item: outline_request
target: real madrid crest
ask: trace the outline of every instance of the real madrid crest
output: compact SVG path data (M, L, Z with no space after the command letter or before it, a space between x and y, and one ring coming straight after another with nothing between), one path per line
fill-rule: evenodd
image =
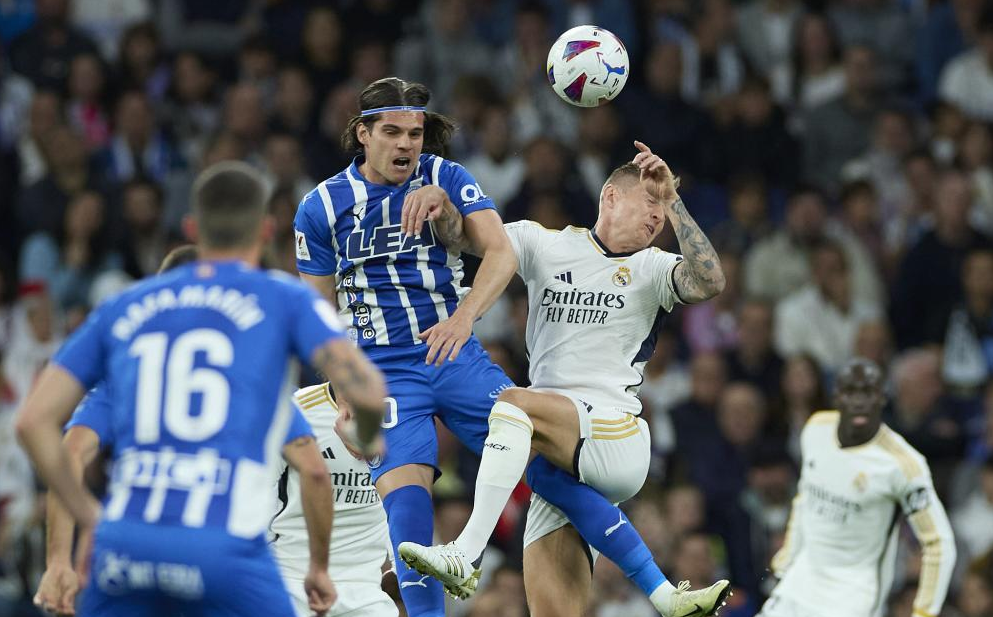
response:
M631 273L629 268L622 266L612 275L612 280L615 285L619 287L626 287L630 285L632 281Z
M853 485L856 490L860 493L864 493L866 491L868 484L868 478L865 473L860 471L856 476L853 481Z

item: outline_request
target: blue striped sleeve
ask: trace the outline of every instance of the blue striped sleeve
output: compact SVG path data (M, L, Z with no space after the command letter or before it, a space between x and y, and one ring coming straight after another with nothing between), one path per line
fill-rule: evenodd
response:
M459 164L448 160L443 160L439 174L439 185L448 193L449 197L463 216L484 209L496 209L493 201L487 196L471 173Z
M332 275L336 273L337 265L332 239L332 231L327 209L332 207L330 203L326 205L318 187L306 194L299 205L294 220L297 268L299 272L319 276Z

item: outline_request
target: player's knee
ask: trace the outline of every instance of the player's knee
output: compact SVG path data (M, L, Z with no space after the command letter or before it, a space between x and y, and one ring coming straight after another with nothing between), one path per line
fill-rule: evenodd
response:
M520 408L526 411L526 404L528 393L527 389L518 387L513 387L502 390L498 396L497 401L507 403Z

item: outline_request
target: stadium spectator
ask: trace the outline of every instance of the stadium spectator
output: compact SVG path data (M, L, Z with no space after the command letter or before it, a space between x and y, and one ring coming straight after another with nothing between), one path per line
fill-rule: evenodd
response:
M46 232L53 237L57 236L62 228L64 216L69 200L84 191L104 189L104 183L93 171L82 137L72 128L63 125L55 127L43 136L42 148L48 163L48 172L44 177L20 192L17 207L17 213L20 230L25 235L38 231Z
M277 186L291 187L297 203L315 186L315 182L306 173L302 148L300 141L292 135L285 133L271 132L266 139L264 149L265 180L269 185L270 190Z
M200 55L190 52L184 52L177 55L172 65L172 79L164 112L165 121L171 126L173 134L177 141L182 155L186 160L193 161L198 160L202 154L206 143L220 124L220 109L217 99L217 75Z
M883 222L883 230L886 253L884 274L891 283L895 277L899 263L908 249L915 244L929 229L931 222L931 212L936 196L938 172L936 159L925 149L917 149L905 158L902 166L908 192L904 200L898 204L895 214Z
M90 287L97 276L103 272L121 265L120 255L111 249L107 207L100 193L92 191L82 191L71 198L67 206L63 223L59 232L54 235L38 232L28 237L23 244L20 262L20 276L22 280L38 280L44 282L55 306L62 310L77 306L87 306Z
M715 248L722 253L733 253L742 257L753 244L772 232L773 228L768 219L767 192L765 183L761 176L753 174L741 174L729 181L729 205L731 217L718 223L711 234Z
M889 0L841 0L832 4L829 15L840 36L843 48L855 44L869 44L878 59L880 80L883 86L893 89L901 88L907 83L915 50L913 44L913 27L906 11Z
M939 95L942 100L958 107L969 116L988 122L993 120L993 6L987 5L980 16L976 29L976 41L974 47L953 59L943 68L939 80Z
M562 107L558 98L547 85L547 53L552 43L548 12L542 4L537 2L525 2L518 6L514 21L514 37L502 49L497 59L498 65L491 70L508 77L498 84L511 106L519 138L524 141L529 141L539 135L550 135L566 144L573 145L577 133L578 115L574 110Z
M485 44L476 37L470 25L471 3L467 0L429 0L423 4L419 29L400 40L396 47L394 65L398 74L409 80L424 83L430 87L440 110L449 110L452 91L458 76L468 74L485 74L492 60L491 55Z
M856 357L866 358L879 366L885 379L889 374L893 356L893 338L888 322L882 319L865 321L860 324L857 332L853 354Z
M161 0L158 4L158 12L155 19L160 28L164 45L168 51L187 50L213 56L233 54L246 36L257 23L259 5L245 0L217 3L203 3L198 0Z
M776 73L788 69L791 54L792 38L795 26L803 14L803 8L799 0L751 0L738 9L736 23L736 37L750 68L759 73L766 79L771 81Z
M143 91L133 90L124 93L118 98L115 114L115 129L107 148L98 156L106 178L115 183L123 183L137 177L147 177L161 183L174 170L184 164L164 133L156 124L151 102Z
M31 83L24 77L14 72L9 65L5 56L5 50L0 49L0 152L5 152L15 147L20 137L27 129L33 90Z
M981 469L979 480L961 505L951 510L949 514L960 552L960 560L969 563L989 552L993 547L993 526L989 525L989 521L993 520L993 456L985 460Z
M510 222L527 218L538 222L550 228L561 228L572 222L585 227L591 227L596 218L595 203L582 187L566 155L564 146L551 138L539 137L524 147L525 178L518 193L506 204L505 220ZM551 227L558 218L564 218L564 225ZM540 194L551 199L540 203L537 198ZM547 214L541 217L538 213L542 207ZM549 216L557 208L560 212Z
M866 249L872 259L874 267L881 272L885 264L885 250L882 229L883 216L880 210L878 195L874 184L866 180L855 180L845 184L841 190L839 224Z
M510 200L517 193L524 179L525 166L520 157L514 155L512 139L513 135L509 110L503 105L495 104L489 106L480 113L479 124L480 150L464 162L466 167L486 190L502 216Z
M82 53L98 54L98 50L91 39L68 22L70 0L41 0L36 3L36 20L33 26L23 33L10 44L10 58L13 69L18 73L30 79L36 87L62 90L66 84L70 64L73 58Z
M828 398L822 371L814 359L806 355L796 355L787 359L784 365L781 379L771 419L772 427L785 434L787 448L795 462L799 462L801 454L799 437L802 429L810 415L815 411L828 409L830 404Z
M934 227L924 234L903 258L892 290L891 317L898 347L903 349L921 344L925 339L926 327L935 305L939 308L958 302L962 296L960 277L952 275L961 271L961 265L967 253L974 249L991 247L991 240L970 226L968 218L972 205L970 181L961 171L952 169L945 172L939 177L933 211Z
M293 220L299 199L293 186L277 185L274 189L269 201L269 212L273 219L273 233L267 251L268 258L271 263L271 267L282 270L295 276L298 274L296 263L295 242L293 226Z
M976 396L993 374L993 249L980 249L967 253L962 264L960 275L964 298L944 311L932 311L932 319L927 325L926 341L942 346L942 376L946 385L954 395L965 397Z
M892 372L894 399L887 424L899 433L928 460L939 496L945 494L957 461L964 453L965 435L956 413L944 396L945 392L941 378L941 358L936 350L913 349L905 352L897 359Z
M611 171L628 160L629 143L621 139L621 121L615 107L603 105L591 109L580 116L578 139L576 147L576 165L579 177L590 199L598 202L602 185L602 179L608 176Z
M763 79L756 77L747 77L736 94L729 101L729 119L719 124L715 137L722 146L721 167L716 179L722 182L736 174L748 173L760 176L768 187L786 187L795 184L799 171L799 146L787 131L785 114L772 100L768 83Z
M726 285L724 291L712 301L687 307L684 311L683 324L683 333L693 353L708 352L717 352L722 353L737 346L739 333L738 320L739 309L742 302L740 257L733 254L721 253L720 259L725 275Z
M768 400L775 400L779 392L783 361L773 346L773 325L774 313L772 305L762 300L754 299L745 301L738 311L736 345L722 352L727 366L729 381L746 381L758 388ZM723 262L727 273L727 262Z
M258 87L252 84L243 82L234 85L227 90L224 104L222 124L224 130L240 141L242 147L246 153L244 157L246 161L258 167L262 165L264 141L266 134L266 115L263 106L262 92Z
M809 186L801 185L794 190L787 203L785 225L768 237L754 245L745 260L745 290L747 295L777 302L806 285L811 279L809 252L822 240L827 238L839 243L844 249L846 260L851 266L853 298L870 303L880 303L883 292L878 273L873 266L871 257L864 247L841 227L827 219L827 207L823 193Z
M872 124L879 106L878 83L876 72L876 57L871 48L857 43L844 49L845 90L840 96L818 106L810 108L804 115L802 120L804 128L803 177L824 190L833 191L838 187L839 174L844 163L862 154L869 145Z
M899 205L907 199L908 186L903 167L904 161L916 145L916 129L913 118L908 111L897 108L889 108L879 111L873 122L872 140L868 149L861 155L845 163L841 170L841 180L845 185L860 180L869 181L878 197L880 215L883 220L888 220L897 214ZM844 186L840 197L845 200Z
M307 71L317 100L322 100L329 91L347 78L345 36L339 15L333 8L326 6L314 6L307 15L300 37L301 44L299 62Z
M125 30L121 39L117 78L120 86L125 89L134 89L144 92L155 105L162 103L170 83L171 72L164 56L158 31L152 22L143 22L130 26Z
M970 177L973 189L974 203L969 219L977 229L988 235L993 234L993 137L989 126L983 122L972 121L962 135L957 149L959 161L963 169Z
M671 415L673 409L687 400L690 395L690 377L684 362L677 357L677 337L671 328L664 327L659 330L655 353L645 366L644 382L639 392L639 397L647 409L646 415L650 424L653 449L653 455L667 456L674 451L676 437Z
M109 86L105 68L99 56L95 53L83 53L72 58L69 70L66 109L69 123L83 135L87 147L92 153L106 146L110 138L110 120L107 108L107 90Z
M703 0L693 5L695 9L689 36L680 40L682 65L681 94L685 100L710 108L717 107L739 90L744 77L744 63L733 38L734 30L734 13L729 0Z
M122 245L123 270L133 279L137 280L157 272L170 244L169 234L162 222L163 212L163 191L153 180L137 178L130 181L122 187L122 214L125 225Z
M837 243L825 240L815 247L810 255L812 283L779 301L776 307L774 342L778 353L785 357L801 354L810 354L825 371L832 373L851 357L858 328L862 322L875 319L881 314L880 307L855 296L853 290L851 267L841 246Z
M985 0L953 0L949 2L935 4L930 7L925 22L917 35L917 44L916 73L919 91L918 98L923 104L931 104L937 96L940 73L947 63L967 49L967 42L974 39L976 26Z
M710 121L707 115L697 106L686 101L682 96L683 68L682 51L677 42L659 42L649 50L644 66L644 89L639 90L634 83L629 94L617 100L627 121L628 135L653 135L653 147L677 174L707 175L713 167L713 156L703 144L709 135Z
M842 95L845 87L845 79L840 42L831 22L823 13L805 12L797 20L791 33L791 52L788 66L780 65L773 70L770 79L775 100L782 105L788 105L791 110L791 124L794 129L801 128L802 112L826 103Z
M727 380L725 364L722 357L715 353L702 353L693 356L690 368L691 385L689 399L672 410L671 416L676 435L676 448L679 467L685 467L688 462L686 458L694 451L712 439L717 430L716 419L716 406Z

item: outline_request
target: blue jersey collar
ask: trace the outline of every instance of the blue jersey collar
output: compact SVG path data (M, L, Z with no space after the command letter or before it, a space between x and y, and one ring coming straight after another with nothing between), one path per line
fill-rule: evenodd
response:
M367 179L360 171L360 167L365 161L364 155L357 155L353 160L349 168L349 173L355 178L359 180L368 186L384 188L393 191L404 189L421 173L421 162L420 157L418 160L413 171L407 181L401 185L391 185L374 183Z

